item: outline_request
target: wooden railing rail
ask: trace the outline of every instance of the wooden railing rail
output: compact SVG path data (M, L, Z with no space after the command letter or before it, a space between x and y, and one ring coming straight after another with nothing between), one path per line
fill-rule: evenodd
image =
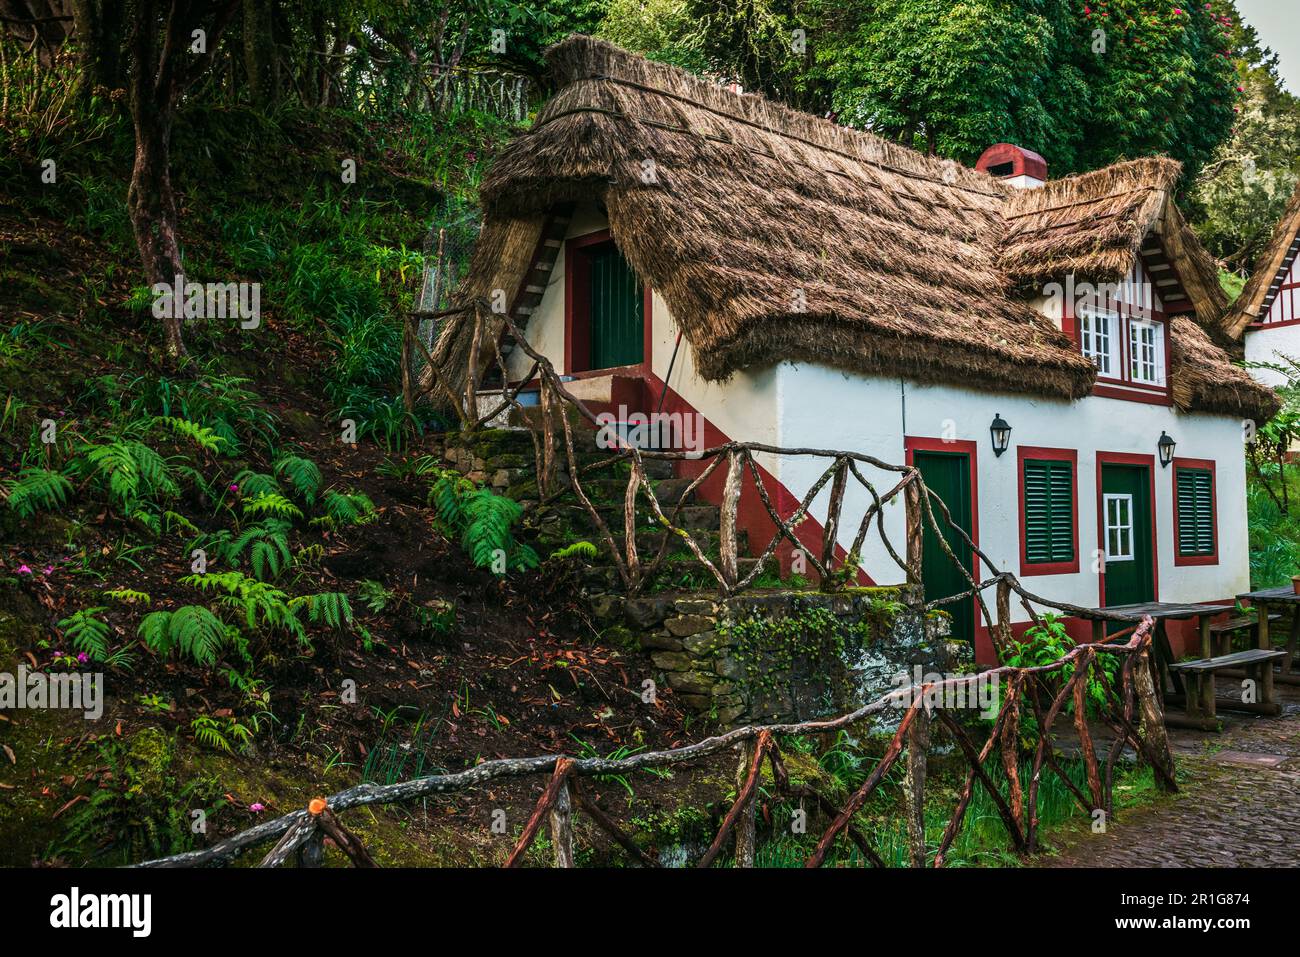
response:
M435 794L460 793L495 780L550 774L549 781L507 859L507 867L520 864L545 821L549 824L555 866L574 866L573 817L580 810L643 866L655 863L579 783L583 778L678 766L737 747L741 749L737 797L699 866L715 863L729 835L736 834L736 864L753 866L756 791L762 764L769 763L776 793L812 801L834 817L806 862L819 867L839 836L846 834L875 867L885 864L852 820L904 754L909 817L923 822L926 753L931 744L930 719L933 714L955 740L968 769L958 803L931 860L922 828L908 826L912 864L942 867L965 818L977 781L990 795L1018 853L1032 853L1038 848L1037 796L1044 767L1060 777L1085 813L1113 812L1112 775L1120 752L1128 748L1153 768L1159 788L1176 791L1173 759L1163 727L1162 705L1150 677L1152 620L1148 618L1103 642L1079 644L1053 663L1030 667L1007 666L897 690L833 719L743 727L682 747L616 759L548 755L487 761L462 772L431 775L390 785L360 784L199 850L146 862L141 867L203 866L227 863L256 845L277 841L262 866L277 866L293 858L303 867L320 864L322 841L327 837L358 866L374 865L360 841L339 822L336 814L357 807L405 802ZM900 707L906 709L878 765L861 787L837 810L827 796L805 786L792 787L780 753L779 737L826 734ZM987 740L977 750L969 729L944 706L944 694L979 682L997 682L1000 703ZM1061 766L1053 748L1053 725L1067 703L1074 707L1074 726L1087 774L1088 792L1080 791ZM1104 766L1100 763L1086 718L1085 692L1090 676L1101 681L1105 694L1099 716L1116 733ZM1026 700L1037 722L1038 736L1027 795L1023 794L1019 771L1020 717ZM1009 785L1005 796L983 766L996 750ZM1113 683L1098 662L1108 654L1125 658Z

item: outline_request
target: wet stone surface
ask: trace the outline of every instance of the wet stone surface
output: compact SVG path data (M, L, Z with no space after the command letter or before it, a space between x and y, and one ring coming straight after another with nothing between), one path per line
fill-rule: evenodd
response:
M1034 864L1046 867L1300 867L1300 687L1278 688L1285 708L1281 717L1267 718L1219 713L1226 721L1222 734L1170 730L1178 767L1181 793L1144 808L1123 811L1104 834L1084 834L1070 839L1058 856L1041 856Z

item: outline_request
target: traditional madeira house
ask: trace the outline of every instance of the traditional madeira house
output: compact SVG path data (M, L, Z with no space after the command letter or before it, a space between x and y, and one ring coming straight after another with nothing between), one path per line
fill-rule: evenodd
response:
M1170 198L1180 167L1166 158L1138 160L1051 182L1040 156L1001 143L970 170L645 60L593 39L574 36L549 52L561 88L528 130L502 153L483 184L484 226L462 295L507 302L515 323L592 407L698 412L708 445L733 440L870 453L883 461L915 463L987 554L1041 595L1087 606L1157 599L1194 602L1228 598L1248 588L1243 420L1263 421L1277 409L1275 395L1234 366L1219 344L1226 304L1213 265ZM780 507L789 510L826 466L807 458L762 456L765 483ZM463 383L474 323L455 317L439 335L435 357L446 376ZM953 628L988 661L992 648L968 601L956 607ZM926 593L949 596L967 587L950 564L926 558ZM864 577L890 583L898 569L878 543L860 557ZM771 527L758 502L740 503L752 547L767 543ZM904 519L900 506L885 514L892 540L901 542ZM508 360L517 379L532 365L517 348ZM860 488L844 513L861 515L869 500ZM811 521L800 528L807 542L819 541L823 530ZM857 522L847 522L839 541L849 548ZM825 521L826 495L812 509Z
M1228 332L1237 340L1244 336L1246 361L1288 368L1287 358L1300 361L1300 270L1296 264L1300 246L1300 184L1299 182L1269 242L1257 262L1249 280L1224 322ZM1260 381L1273 386L1284 383L1288 376L1275 369L1255 367L1251 370Z

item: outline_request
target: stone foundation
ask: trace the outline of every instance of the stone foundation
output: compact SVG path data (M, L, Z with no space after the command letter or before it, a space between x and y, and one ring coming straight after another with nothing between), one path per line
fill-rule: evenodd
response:
M714 598L698 593L656 595L627 599L611 594L593 598L594 614L615 628L623 628L649 655L661 678L687 708L726 726L823 717L847 712L898 687L894 677L919 665L926 671L953 672L974 660L969 644L948 640L948 618L941 614L925 619L901 604L901 588L858 588L834 594L800 590L749 593L729 598Z

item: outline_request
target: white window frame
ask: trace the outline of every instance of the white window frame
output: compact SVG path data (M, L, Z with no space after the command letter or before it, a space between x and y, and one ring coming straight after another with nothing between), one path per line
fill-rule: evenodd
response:
M1165 340L1163 323L1152 319L1128 317L1129 379L1136 384L1164 387L1165 383ZM1149 341L1143 341L1142 333L1150 333Z
M1098 374L1110 378L1119 378L1118 345L1122 327L1122 317L1118 311L1101 308L1091 304L1080 307L1078 312L1081 352L1098 366ZM1105 327L1104 331L1098 328L1099 321L1104 321Z
M1104 535L1103 542L1106 562L1135 561L1135 524L1133 506L1133 495L1129 493L1105 493L1103 497L1103 521ZM1127 533L1127 553L1122 552L1111 553L1111 532ZM1127 511L1127 524L1120 524L1118 514L1113 524L1111 503L1123 503ZM1119 546L1123 546L1125 542L1122 533L1115 543Z

